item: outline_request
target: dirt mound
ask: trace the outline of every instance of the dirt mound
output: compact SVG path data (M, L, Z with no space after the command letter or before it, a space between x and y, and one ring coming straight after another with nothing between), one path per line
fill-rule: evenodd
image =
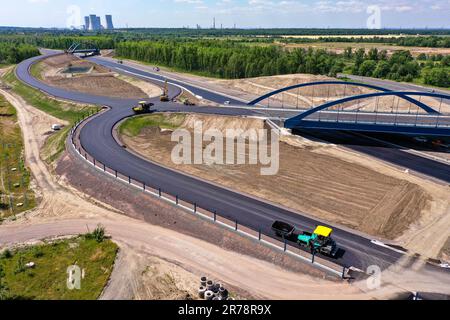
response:
M196 299L196 290L198 286L198 277L177 266L166 261L155 257L151 257L148 262L149 264L142 272L142 277L135 298L141 300L192 300Z
M122 98L146 98L148 97L143 91L136 87L116 78L112 75L86 75L81 77L65 78L48 78L47 81L51 85L73 91L77 91L91 94Z
M309 108L314 105L316 106L325 102L352 95L356 95L373 92L375 91L369 89L350 85L322 85L318 86L311 86L292 90L272 96L269 102L267 99L260 104L276 107L282 107ZM231 80L216 80L212 82L225 87L231 90L236 90L252 94L256 96L261 96L269 92L286 87L304 83L336 80L337 79L321 75L299 74L292 74L288 75L283 75Z
M253 118L231 117L216 116L202 115L191 114L186 116L185 120L181 126L185 128L192 129L194 128L194 124L199 121L202 122L203 130L206 131L211 129L215 129L219 130L225 133L226 129L235 130L241 130L246 131L250 129L264 129L264 122L259 119Z
M117 78L115 74L108 69L85 60L82 60L72 55L58 55L44 60L37 65L40 71L40 75L43 81L50 85L68 90L82 92L90 94L114 97L119 98L142 99L150 97L142 89L135 85Z

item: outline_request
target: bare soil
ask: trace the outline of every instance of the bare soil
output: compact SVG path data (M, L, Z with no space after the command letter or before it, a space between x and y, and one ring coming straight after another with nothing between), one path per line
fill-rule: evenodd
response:
M440 254L440 258L448 263L450 263L450 237L449 237L446 242L442 249Z
M123 134L122 139L128 147L147 158L170 167L237 190L307 213L324 220L341 224L366 233L392 239L396 237L407 229L411 223L417 220L431 198L420 186L415 184L380 173L363 166L340 159L317 151L328 148L323 145L294 145L284 142L280 142L280 169L277 175L263 177L260 173L261 165L175 165L171 160L171 152L176 143L171 141L171 132L150 127L145 129L135 138ZM223 130L231 128L247 129L264 127L264 121L257 119L252 119L198 115L188 115L181 127L192 130L194 121L203 121L203 130L214 129Z
M111 73L109 69L94 64L88 61L79 59L71 55L59 55L59 56L48 58L39 63L42 71L41 76L43 81L50 85L68 90L82 92L91 94L115 97L119 98L142 99L150 97L141 88L135 85L117 78L117 74ZM90 70L84 73L68 74L61 72L70 67L88 68Z

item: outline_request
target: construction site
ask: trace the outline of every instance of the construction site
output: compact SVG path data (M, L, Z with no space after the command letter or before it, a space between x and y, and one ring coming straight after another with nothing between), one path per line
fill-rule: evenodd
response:
M341 81L330 77L299 74L232 80L220 80L172 71L111 57L82 58L70 53L52 52L3 71L2 81L13 89L0 89L0 93L17 111L17 120L23 135L23 156L33 177L32 188L36 195L35 208L2 219L0 231L0 251L17 250L17 243L31 245L38 240L77 234L101 224L118 248L109 280L96 299L172 300L319 299L400 299L414 292L450 294L448 285L449 241L450 217L450 200L446 173L442 171L448 154L443 143L420 154L401 148L369 144L370 137L343 130L324 134L284 129L279 120L344 97L375 94L377 90L344 83L306 87L274 95L256 107L237 105L239 101L249 101L278 89L300 84ZM172 133L182 129L192 136L199 121L204 132L236 130L244 135L249 130L266 130L279 139L279 169L276 175L260 175L262 164L216 164L204 158L202 164L175 164L172 157L176 143ZM326 111L402 113L428 115L399 93L355 102L347 102ZM379 156L387 154L399 157L404 154L421 163L431 164L431 157L438 157L436 168L441 174L428 175ZM60 113L51 114L20 94L16 84L9 80L15 75L38 100L57 101ZM377 290L367 289L368 266L378 264L386 280ZM419 101L443 113L450 112L450 104L430 94ZM243 139L232 152L249 160L251 139ZM66 126L66 134L49 148L49 142ZM365 141L361 149L353 148L352 139ZM207 149L212 137L206 135L201 150ZM327 135L346 142L334 143L322 138ZM74 113L71 118L57 117L67 111ZM57 156L55 144L65 146ZM88 105L94 109L78 111Z

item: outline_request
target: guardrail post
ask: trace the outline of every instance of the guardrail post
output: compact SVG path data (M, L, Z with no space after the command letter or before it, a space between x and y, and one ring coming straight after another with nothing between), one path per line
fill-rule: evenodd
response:
M115 172L115 178L118 178L118 173L116 169Z
M94 157L93 160L94 168L96 165L96 161Z
M162 192L160 187L158 190L159 197L163 196L162 195Z
M177 194L176 199L176 205L179 205L179 198Z
M260 228L258 234L258 240L261 241L262 237L262 233Z
M143 185L143 191L146 191L146 186L144 182Z
M235 231L238 231L238 220L236 220L235 223Z
M128 183L131 184L131 178L132 177L128 176Z
M214 222L218 221L217 220L217 213L215 210L213 213L214 218Z
M288 240L284 239L284 252L288 251L287 250L287 241Z
M194 213L197 213L197 205L198 204L194 203Z
M313 265L315 261L315 251L312 252L312 256L311 261Z
M103 171L106 172L106 166L107 165L103 164Z

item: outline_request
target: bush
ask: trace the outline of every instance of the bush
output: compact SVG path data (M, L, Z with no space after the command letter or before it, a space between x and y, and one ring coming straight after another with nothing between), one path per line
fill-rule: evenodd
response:
M426 84L443 87L449 87L450 85L450 76L448 71L444 68L434 68L430 69L426 69L423 71L423 75L425 84Z
M12 258L13 254L9 249L5 249L7 250L4 250L0 256L1 259L8 259Z
M85 235L85 238L88 239L92 239L98 242L99 243L103 242L106 238L105 232L105 228L103 226L99 225L98 225L94 231Z
M23 256L20 256L18 259L15 270L14 269L14 274L18 274L24 272L26 269L24 260Z
M41 247L39 246L37 246L33 248L33 255L35 258L39 258L43 256L44 254L44 253Z

